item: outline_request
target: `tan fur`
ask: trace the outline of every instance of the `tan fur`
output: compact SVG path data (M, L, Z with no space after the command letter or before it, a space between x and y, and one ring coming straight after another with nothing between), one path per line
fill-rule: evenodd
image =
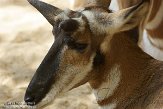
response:
M81 8L93 5L97 5L95 6L99 5L97 6L107 7L108 9L109 4L110 6L111 0L73 0L71 2L73 1L72 6L72 7L74 10L81 9Z
M114 109L124 109L122 108L129 109L147 109L148 105L151 105L151 103L155 102L157 97L159 97L161 92L163 89L162 82L163 84L163 63L155 60L142 51L140 49L136 44L137 43L133 44L132 40L129 38L133 36L132 35L127 33L119 33L114 36L110 43L110 49L106 55L107 59L106 64L100 69L106 69L102 72L106 75L99 78L99 76L98 75L97 79L90 81L91 86L97 90L101 90L99 89L101 88L96 86L104 81L107 74L105 74L105 70L107 71L109 70L105 68L112 68L113 65L118 64L120 65L120 70L122 74L121 81L119 86L112 96L97 102L102 106L104 106L113 102L116 100L118 101L118 106ZM149 109L156 109L150 107ZM136 83L134 84L129 84L131 83ZM161 100L159 102L163 103ZM153 96L156 97L156 98L153 98ZM121 35L123 34L124 36ZM160 77L157 76L159 75ZM154 86L155 88L152 87ZM162 107L161 105L160 108Z
M146 22L144 22L143 26L142 24L142 29L146 29L147 30L147 34L149 38L148 39L151 43L152 45L156 47L162 51L163 47L163 30L162 32L163 24L163 14L161 10L163 9L163 1L161 0L149 0L150 4L149 10L148 13L148 17L146 18ZM136 0L132 1L130 0L118 0L119 5L120 9L126 8L132 6L141 1L142 0ZM150 48L147 48L141 47L150 54L152 55L149 51L148 49ZM142 43L141 39L142 41L143 39L141 37L143 36L141 36L140 39L139 43ZM153 52L155 51L157 50L153 50ZM156 57L155 54L154 57ZM160 59L160 57L157 58ZM156 54L157 56L157 53Z
M119 9L122 9L130 7L137 4L137 3L141 1L142 0L118 0Z

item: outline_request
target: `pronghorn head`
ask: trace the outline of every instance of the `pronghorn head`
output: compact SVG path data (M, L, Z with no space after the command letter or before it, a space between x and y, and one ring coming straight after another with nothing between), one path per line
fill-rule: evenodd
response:
M32 104L37 104L42 102L46 104L54 99L56 95L66 92L85 83L90 81L98 72L92 71L101 65L105 63L105 52L101 49L103 49L103 42L105 38L111 39L115 33L125 31L131 29L137 25L140 21L145 11L144 4L143 2L136 6L113 13L106 9L104 9L98 6L86 7L85 9L77 11L66 10L64 11L46 3L42 2L38 0L27 0L39 11L40 11L53 27L53 33L55 37L55 41L52 46L48 53L40 65L33 77L26 91L25 97L25 101Z

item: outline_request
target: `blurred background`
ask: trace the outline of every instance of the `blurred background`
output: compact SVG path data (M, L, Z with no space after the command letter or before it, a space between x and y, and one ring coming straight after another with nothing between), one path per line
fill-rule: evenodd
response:
M52 27L39 12L32 7L26 0L0 0L0 108L2 108L3 104L9 101L12 102L16 102L21 103L19 102L23 101L25 91L35 71L48 51L54 40L52 33ZM94 94L93 96L92 91L88 84L80 87L54 100L53 104L46 107L43 109L98 109L98 105L96 104ZM43 0L47 2L51 3L58 7L63 8L72 8L70 0Z

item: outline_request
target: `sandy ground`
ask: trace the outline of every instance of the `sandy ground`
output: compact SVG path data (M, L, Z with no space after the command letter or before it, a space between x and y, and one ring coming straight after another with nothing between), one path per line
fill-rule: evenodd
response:
M12 103L17 102L15 103L20 103L23 99L26 88L34 73L36 69L41 62L51 45L54 40L51 32L52 28L51 26L40 13L39 13L24 0L1 0L0 3L0 99L0 108L2 108L3 104L9 101ZM86 84L58 98L50 105L43 109L98 109L98 105L96 104L94 94L93 96L92 91L88 84ZM69 4L65 2L60 5L56 5L63 8ZM56 0L55 4L61 4ZM47 1L52 3L52 0Z

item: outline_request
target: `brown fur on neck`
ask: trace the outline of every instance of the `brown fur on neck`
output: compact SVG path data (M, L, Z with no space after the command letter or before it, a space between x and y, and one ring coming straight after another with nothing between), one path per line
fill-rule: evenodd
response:
M142 51L133 40L131 37L134 35L129 32L122 32L124 33L119 33L114 35L112 39L110 41L110 49L105 55L104 53L105 59L105 64L95 69L96 76L95 79L90 81L92 88L96 90L101 90L99 89L98 89L103 82L108 78L104 78L109 74L110 69L116 64L120 65L121 76L121 80L119 85L115 91L114 91L113 95L98 102L100 106L104 106L116 100L118 101L117 108L115 109L148 109L148 108L151 103L155 102L156 99L159 95L163 88L163 63L154 59L150 56Z

